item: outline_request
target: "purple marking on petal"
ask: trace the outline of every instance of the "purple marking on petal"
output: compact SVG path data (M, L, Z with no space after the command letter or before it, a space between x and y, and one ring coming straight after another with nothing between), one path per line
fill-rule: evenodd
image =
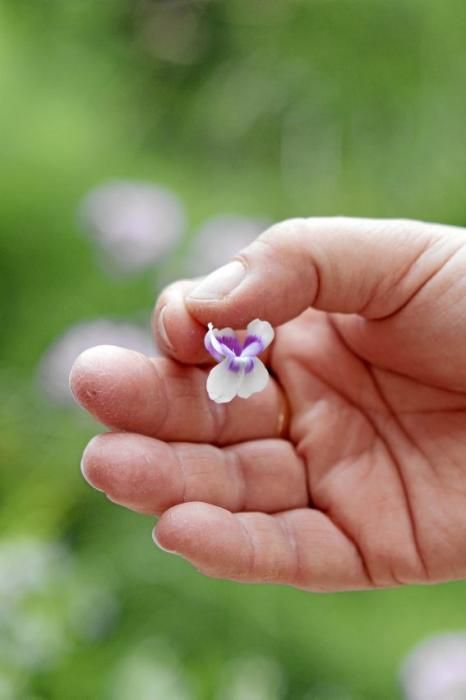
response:
M239 357L241 354L241 349L242 351L241 345L237 338L230 336L216 336L216 337L220 344L224 345L227 348L235 353L235 355Z
M223 360L226 357L230 358L235 357L234 351L230 349L227 345L220 343L211 324L209 324L209 330L206 335L204 339L204 343L206 348L211 355L219 362Z
M247 361L247 362L244 367L244 370L246 374L249 374L254 368L254 360L253 358L249 358Z
M247 336L243 344L242 357L253 357L261 353L264 349L264 345L260 337L252 335L251 336Z
M240 371L242 366L241 362L240 362L233 358L230 358L227 367L229 371L236 373Z
M205 347L212 357L219 362L221 362L224 358L224 356L215 349L208 335L208 333L205 338Z
M243 344L243 348L245 348L249 345L255 342L261 342L261 340L258 336L254 335L248 335L245 340Z
M208 345L212 346L216 353L223 356L222 348L218 341L216 337L213 329L212 324L209 324L209 330L206 335L204 339L205 345L208 341Z

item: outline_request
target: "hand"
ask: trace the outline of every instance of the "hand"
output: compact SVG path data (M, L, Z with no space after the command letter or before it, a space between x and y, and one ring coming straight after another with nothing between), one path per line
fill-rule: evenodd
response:
M183 556L207 575L251 582L276 582L313 590L329 591L445 581L466 576L466 231L452 227L405 221L339 219L295 219L273 226L227 266L199 282L178 282L163 292L154 313L154 330L168 358L148 359L135 352L109 347L92 348L79 357L70 377L73 391L80 404L114 431L91 440L83 459L83 472L88 481L114 501L140 512L160 515L155 540L163 548ZM240 329L256 316L279 327L267 361L273 376L265 390L248 400L235 399L231 404L217 405L208 399L205 387L207 357L202 343L208 322Z

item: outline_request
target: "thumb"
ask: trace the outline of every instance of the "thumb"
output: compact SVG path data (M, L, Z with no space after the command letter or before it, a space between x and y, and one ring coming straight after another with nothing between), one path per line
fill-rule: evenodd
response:
M274 225L229 263L213 272L188 292L185 302L192 316L202 324L230 325L236 328L245 327L250 320L257 317L279 325L297 316L309 306L331 312L356 313L375 320L392 314L405 305L444 264L465 240L464 231L451 227L413 221L334 218L312 218L308 219L293 219Z

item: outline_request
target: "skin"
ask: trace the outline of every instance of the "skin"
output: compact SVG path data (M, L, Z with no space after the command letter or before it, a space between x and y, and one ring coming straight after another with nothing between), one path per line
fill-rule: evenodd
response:
M162 293L154 313L154 332L167 357L150 359L131 351L109 347L91 348L77 359L70 380L76 400L113 431L93 439L84 452L82 467L86 480L118 504L159 518L154 538L158 545L185 558L206 575L246 582L273 582L315 591L364 589L466 578L466 230L412 221L339 219L293 219L270 228L238 256L234 268L214 273L218 294L195 293L200 280L177 282ZM264 392L219 406L208 399L205 389L208 358L201 343L209 320L217 327L243 328L256 317L272 322L277 336L265 360L273 376ZM238 287L228 292L227 280L244 272Z

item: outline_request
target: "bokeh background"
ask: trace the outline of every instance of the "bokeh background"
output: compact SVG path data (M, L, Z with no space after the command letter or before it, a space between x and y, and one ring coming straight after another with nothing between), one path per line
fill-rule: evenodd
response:
M402 667L407 653L427 637L466 628L465 583L379 592L318 596L278 587L241 585L204 579L186 563L156 550L151 541L151 520L116 507L84 484L79 472L79 453L98 427L72 404L66 383L70 365L80 350L103 341L155 353L148 330L149 313L159 289L175 277L201 274L229 257L271 222L292 216L335 215L414 217L464 225L464 90L466 74L466 3L455 0L0 0L0 699L5 700L80 699L129 700L430 700L431 687L464 666L464 635L440 640L440 675L419 692L425 667L435 667L432 659Z

